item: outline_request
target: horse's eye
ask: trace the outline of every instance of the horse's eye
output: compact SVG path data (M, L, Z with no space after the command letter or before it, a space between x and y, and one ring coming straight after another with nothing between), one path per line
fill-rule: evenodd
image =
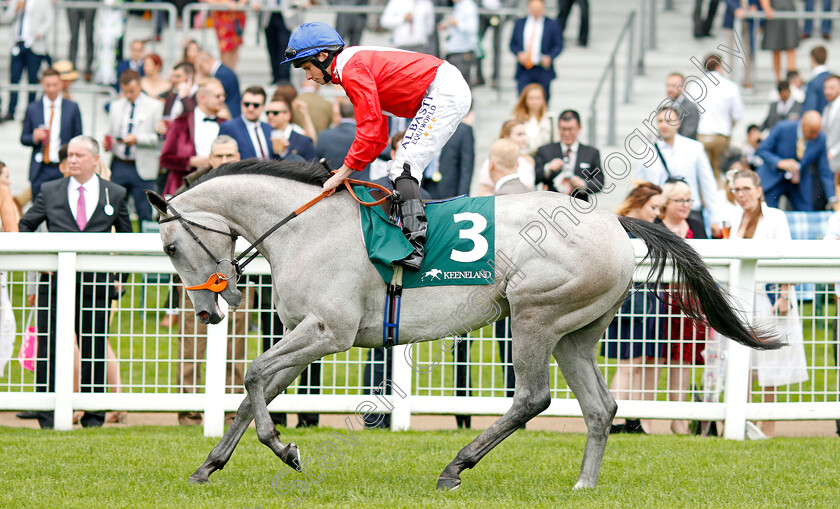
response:
M176 252L176 248L174 243L173 243L166 246L165 245L164 251L169 257L174 256L175 252Z

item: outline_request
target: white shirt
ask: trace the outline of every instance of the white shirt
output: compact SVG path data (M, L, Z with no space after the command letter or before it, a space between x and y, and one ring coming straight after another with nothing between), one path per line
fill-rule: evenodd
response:
M829 72L829 68L825 65L819 65L813 69L812 74L812 79L816 77L824 72Z
M49 158L51 163L58 163L59 159L58 151L61 145L61 120L62 98L60 93L53 103L45 94L42 98L44 109L44 116L43 125L49 129ZM52 122L50 125L50 104L54 105L52 117Z
M134 107L134 117L131 116L132 103L127 102L123 112L123 117L121 125L121 138L129 134L129 125L133 124L132 130L131 134L136 134L136 130L137 118L139 114L138 107L139 97L135 100ZM115 141L113 151L115 156L121 159L134 160L135 156L136 145L129 146Z
M431 0L389 0L381 17L380 23L385 28L393 30L392 39L393 45L399 48L414 46L427 46L430 35L435 31L434 8ZM406 21L406 16L412 13L412 21Z
M701 101L701 105L705 112L701 113L697 131L698 135L717 135L730 136L733 124L742 118L743 112L743 101L737 86L734 82L722 76L716 71L708 72L720 82L716 85L707 74L702 80L707 89L707 96Z
M203 113L197 106L194 111L194 116L195 126L193 139L195 150L197 156L209 156L211 151L212 142L218 137L219 129L219 122L204 121L208 116Z
M68 188L68 200L71 212L74 218L77 219L77 209L79 197L79 188L84 186L84 190L86 220L89 221L99 201L100 187L100 183L98 175L94 174L85 184L80 184L74 177L70 177Z
M829 134L829 130L833 123L840 123L840 97L836 98L827 105L825 110L825 114L822 119L822 129L824 133ZM832 146L828 146L828 152L831 154L832 158L840 156L840 143L836 143ZM827 140L829 143L831 140Z
M786 119L788 113L795 103L796 102L792 95L791 95L787 101L783 103L780 99L777 103L777 113Z
M533 39L533 45L531 48L530 58L533 65L537 66L541 65L541 50L544 26L545 18L541 16L538 20L531 16L527 16L523 33L523 47L525 52L529 51L529 42Z
M568 161L564 161L565 165L567 165L572 169L576 168L576 164L578 151L579 147L579 142L575 141L570 147L560 142L562 152L564 155L567 149L570 151Z
M518 159L518 167L517 174L524 185L533 191L535 184L535 175L534 166L532 161L529 157L520 156ZM489 159L484 161L479 169L479 183L488 187L493 187L494 185L489 172Z
M270 155L269 146L266 139L265 140L264 132L259 122L252 122L243 117L243 121L249 134L250 139L255 151L257 157L264 159L269 159ZM260 147L262 147L264 154L260 154Z
M494 194L498 194L501 187L506 183L512 180L519 178L519 176L516 172L505 176L498 180L495 185Z
M676 134L673 147L663 140L656 141L672 177L683 177L691 190L692 204L692 210L699 211L705 206L711 215L710 222L719 223L720 208L718 204L718 187L703 145L699 142ZM657 153L657 157L650 167L640 165L637 178L645 180L660 186L664 184L669 177Z

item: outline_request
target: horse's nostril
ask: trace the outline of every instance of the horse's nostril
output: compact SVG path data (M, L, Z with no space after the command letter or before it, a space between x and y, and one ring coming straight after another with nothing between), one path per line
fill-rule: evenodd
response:
M205 320L209 319L209 312L205 311L201 311L198 315L201 320Z

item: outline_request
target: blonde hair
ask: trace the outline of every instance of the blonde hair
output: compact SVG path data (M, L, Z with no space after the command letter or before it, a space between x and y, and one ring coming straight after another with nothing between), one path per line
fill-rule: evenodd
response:
M524 88L516 104L513 109L513 118L524 122L529 120L530 116L527 105L527 96L533 89L539 89L542 94L543 99L543 103L537 113L537 121L541 121L546 114L548 109L546 101L546 92L542 85L535 83L531 83Z
M520 125L524 125L524 121L515 119L513 120L508 120L504 122L500 131L499 138L509 138L512 132L513 128Z
M510 172L516 172L518 161L520 151L518 146L510 140L506 139L497 139L491 146L489 154L489 158L499 169L506 170Z
M676 181L667 183L662 186L662 193L663 205L659 215L660 219L664 217L668 202L677 194L688 193L689 197L691 197L691 188L684 181Z

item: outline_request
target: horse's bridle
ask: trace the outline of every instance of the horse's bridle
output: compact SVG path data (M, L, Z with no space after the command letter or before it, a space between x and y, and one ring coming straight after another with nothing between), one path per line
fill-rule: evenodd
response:
M173 213L170 217L159 219L158 223L161 224L177 220L181 225L216 264L216 271L210 275L205 283L185 288L189 290L209 290L215 293L221 293L227 286L227 281L233 277L237 283L242 274L244 268L259 254L255 248L278 229L325 197L331 195L333 192L321 192L318 196L296 209L272 227L257 239L244 251L232 259L216 257L194 232L189 226L192 225L208 231L230 237L234 244L240 235L233 232L227 232L207 226L185 218L167 202L167 208ZM391 197L392 191L378 184L348 178L342 182L356 201L362 205L370 207L379 205ZM358 185L379 190L386 194L383 198L369 203L361 201L352 189L351 184ZM229 276L219 269L223 262L230 262L234 273Z

